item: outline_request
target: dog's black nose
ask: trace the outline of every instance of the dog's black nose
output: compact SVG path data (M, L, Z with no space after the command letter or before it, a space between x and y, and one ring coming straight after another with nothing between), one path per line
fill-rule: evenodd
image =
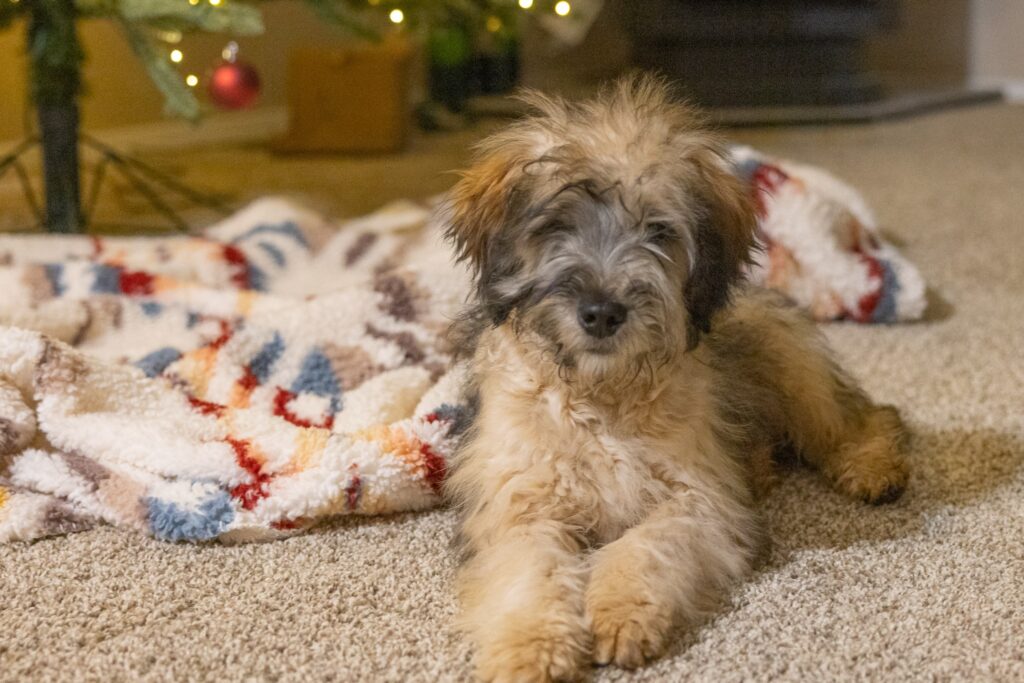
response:
M578 320L582 328L588 335L598 338L606 338L614 334L627 318L628 310L623 304L609 299L601 299L597 300L585 300L580 303L578 309Z

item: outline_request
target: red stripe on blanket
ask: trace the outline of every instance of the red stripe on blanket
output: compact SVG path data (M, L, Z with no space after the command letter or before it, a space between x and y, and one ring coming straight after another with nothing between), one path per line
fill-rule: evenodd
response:
M310 420L297 416L290 410L288 406L296 397L295 393L279 387L275 396L274 403L274 414L299 427L306 428L320 428L329 430L333 428L334 422L334 415L327 415L319 425Z
M228 244L222 246L222 254L225 261L229 264L231 271L230 279L233 284L240 289L250 289L250 267L244 254L238 247Z
M262 464L250 454L251 442L229 438L225 440L234 451L237 464L251 475L253 481L233 487L230 492L232 496L240 501L244 509L251 510L255 508L259 501L268 496L267 484L272 480L273 476L262 472Z
M204 415L211 415L217 417L222 417L227 408L226 406L219 404L203 400L193 396L188 397L190 405Z
M353 472L350 482L345 489L347 509L354 512L358 504L361 492L362 484L361 479L358 473Z
M861 252L860 255L861 259L868 268L869 280L878 286L872 291L858 299L857 309L852 316L856 321L861 323L870 322L873 314L881 299L884 279L884 271L878 260Z
M119 288L125 295L132 296L151 296L154 292L154 276L142 271L129 271L120 269L119 276Z
M776 194L779 188L788 181L789 176L778 167L767 164L760 164L752 174L753 194L757 213L760 218L764 218L767 214L766 199Z
M279 520L271 523L270 526L276 530L285 531L291 531L300 528L300 522L293 520Z
M423 457L426 469L425 478L434 493L440 495L442 486L447 474L447 470L445 460L432 449L430 445L426 443L422 443L420 447L420 451Z
M218 320L221 334L208 345L210 349L218 350L224 346L232 338L234 331L229 323L225 319Z
M240 388L247 393L251 393L256 388L260 385L259 380L252 370L250 366L246 365L244 369L243 376L238 382Z

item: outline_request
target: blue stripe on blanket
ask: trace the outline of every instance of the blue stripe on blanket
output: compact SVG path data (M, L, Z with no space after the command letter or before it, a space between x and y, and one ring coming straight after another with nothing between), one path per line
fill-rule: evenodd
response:
M734 162L734 171L735 175L747 183L751 183L754 175L758 168L762 166L761 162L755 159L746 159L741 162L737 163Z
M51 287L54 296L60 296L65 292L66 288L63 282L64 265L60 264L45 264L44 269L47 279Z
M877 259L882 271L881 297L871 315L871 320L876 323L895 322L897 318L897 296L901 289L897 275L889 262L883 259Z
M287 259L284 253L278 247L271 243L265 241L261 241L256 245L261 249L272 259L277 266L282 268L287 265Z
M150 529L157 539L169 541L201 541L214 539L230 525L234 518L235 514L230 497L226 491L218 491L212 496L204 500L192 509L181 506L173 502L147 496L142 502L147 506Z
M335 374L331 362L321 350L315 349L305 357L299 373L292 386L291 391L296 394L311 393L319 396L331 398L331 411L336 414L340 408L341 387Z
M117 268L104 264L93 264L91 268L94 280L90 289L92 293L121 294L120 276L120 272Z
M249 363L250 370L259 382L261 384L265 384L269 378L277 361L283 353L284 349L284 341L280 334L276 332L273 337L256 355Z
M182 355L178 350L171 347L165 347L152 352L135 362L135 366L139 368L149 377L155 377L159 375L170 365L179 359Z
M154 301L141 302L141 309L146 316L151 318L159 316L164 311L164 307L161 303Z
M443 403L432 412L440 419L449 422L451 425L448 432L450 436L461 434L470 426L473 418L473 412L468 406Z
M237 244L250 239L255 236L268 234L275 235L283 235L291 238L300 245L308 250L310 246L305 236L294 222L287 221L279 224L260 224L248 230L232 240L231 244Z
M247 265L248 274L247 283L247 287L252 290L263 292L268 291L266 274L260 269L250 262Z

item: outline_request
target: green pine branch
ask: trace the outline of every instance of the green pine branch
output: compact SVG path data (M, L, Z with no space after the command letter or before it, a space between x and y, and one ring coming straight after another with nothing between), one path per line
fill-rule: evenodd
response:
M199 103L179 72L167 58L166 47L152 36L155 31L204 32L243 36L258 35L264 31L261 9L264 0L224 0L215 7L206 0L193 4L187 0L0 0L0 29L9 26L16 17L29 16L29 56L32 67L32 88L36 102L57 101L76 97L81 88L81 65L84 58L76 34L76 21L81 18L103 18L117 21L122 27L132 48L165 98L167 112L193 119L200 115ZM412 30L457 23L466 28L481 25L492 13L510 17L517 9L517 0L388 0L372 6L365 0L305 0L308 6L327 22L360 39L376 40L380 37L372 18L383 19L391 9L401 8L405 16L404 26ZM550 6L553 0L540 0L536 6Z
M116 13L123 21L133 24L143 24L164 30L199 31L214 33L229 33L236 36L257 35L263 33L264 27L260 10L254 5L241 2L228 2L216 7L204 2L197 5L192 5L184 0L122 0L117 3Z
M192 91L185 83L180 74L166 58L165 50L139 26L121 18L121 24L131 47L144 65L150 77L165 98L165 108L168 113L192 120L198 119L200 115L199 103Z

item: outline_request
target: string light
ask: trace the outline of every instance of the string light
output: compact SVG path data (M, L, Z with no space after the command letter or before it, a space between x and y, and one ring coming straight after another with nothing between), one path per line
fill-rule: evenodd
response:
M490 16L486 21L486 29L490 32L495 33L501 30L503 25L501 19L496 16Z
M534 0L518 0L518 4L520 8L525 9L531 9L534 3Z
M570 13L571 9L570 3L565 0L561 0L557 2L554 8L555 12L560 16L566 16Z
M393 23L398 24L402 23L404 19L404 12L400 9L393 9L389 14L389 18Z
M168 31L157 31L157 35L159 39L167 43L176 44L181 42L182 38L182 33L179 31L172 30Z
M199 82L198 77L194 74L190 74L186 77L185 81L188 86L193 88L197 86Z
M209 4L215 7L221 5L222 1L223 0L209 0Z
M184 56L181 50L176 49L170 52L170 60L175 63L181 63Z
M200 1L201 0L189 0L189 4L193 6L195 6L199 5Z

